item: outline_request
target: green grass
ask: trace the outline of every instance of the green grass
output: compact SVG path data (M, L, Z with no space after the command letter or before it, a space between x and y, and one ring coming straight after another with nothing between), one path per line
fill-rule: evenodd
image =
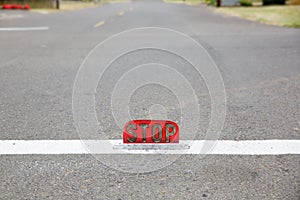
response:
M99 2L104 3L128 3L131 1L129 0L100 0L102 1L99 0Z
M99 0L98 3L94 3L94 1L86 0L82 1L61 1L60 4L60 8L61 9L57 10L54 8L50 9L44 8L46 9L40 8L35 8L30 10L34 12L44 13L48 13L60 11L67 11L78 10L82 9L95 7L99 6L104 3L123 3L130 2L130 0ZM52 3L52 0L51 1Z
M205 3L205 0L164 0L165 2L170 3L184 3L189 5L193 5Z
M286 5L284 6L269 6L247 7L226 7L218 8L217 7L216 12L218 12L240 17L251 20L258 21L263 23L281 26L291 27L296 28L300 28L300 6L290 6Z

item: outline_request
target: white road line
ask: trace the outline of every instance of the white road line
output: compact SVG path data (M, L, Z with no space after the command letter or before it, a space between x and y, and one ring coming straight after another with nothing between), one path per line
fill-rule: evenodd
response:
M0 31L38 31L49 30L49 27L12 27L8 28L0 28Z
M18 18L23 18L24 16L20 14L8 14L10 15L3 13L1 14L0 12L0 20L6 20Z
M198 140L193 141L191 140L184 140L180 141L180 144L143 144L139 145L135 144L124 145L121 140L0 140L0 155L11 155L24 154L28 155L35 154L88 154L92 153L97 154L203 154L226 155L271 155L294 154L300 154L300 140L245 140L241 141L225 140L212 141ZM202 147L206 143L209 142L213 143L214 147L208 152L203 152Z

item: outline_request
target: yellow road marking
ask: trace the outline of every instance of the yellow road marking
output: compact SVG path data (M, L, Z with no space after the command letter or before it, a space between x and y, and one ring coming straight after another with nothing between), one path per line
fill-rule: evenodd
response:
M94 27L95 28L99 27L105 24L105 23L104 19L103 21L101 21L95 24Z

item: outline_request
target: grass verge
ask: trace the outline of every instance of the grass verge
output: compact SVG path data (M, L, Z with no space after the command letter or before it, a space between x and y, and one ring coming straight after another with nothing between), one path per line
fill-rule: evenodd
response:
M129 0L101 0L103 1L99 1L99 3L90 2L74 1L61 1L60 4L60 9L58 10L54 9L45 9L35 8L31 9L33 12L46 13L44 14L48 13L60 11L67 11L78 10L88 8L92 8L98 6L99 6L104 3L126 3L131 1Z
M88 8L95 7L100 5L100 3L88 2L80 2L72 1L66 2L68 1L62 1L60 5L60 10L76 10Z
M223 13L244 18L247 19L273 25L283 26L287 27L300 28L300 6L285 5L283 6L268 6L246 7L227 7L217 8L214 10L218 13Z
M31 9L31 11L40 13L45 14L60 11L67 11L78 10L82 9L95 7L100 6L100 3L88 2L65 1L61 1L60 5L60 9L59 10L55 9L43 9L35 8Z
M179 3L191 5L195 5L205 3L205 0L164 0L164 2L169 3Z
M61 1L59 10L55 9L41 9L35 8L31 9L31 11L40 13L45 14L46 14L59 11L67 11L78 10L82 9L95 7L99 6L104 3L126 3L131 1L129 0L101 0L103 1L99 1L99 3L90 2L72 1Z
M130 0L103 0L100 2L105 3L128 3L132 1Z

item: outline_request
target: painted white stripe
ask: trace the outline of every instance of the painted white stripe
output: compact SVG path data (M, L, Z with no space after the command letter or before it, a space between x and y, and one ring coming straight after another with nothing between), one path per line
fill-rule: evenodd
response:
M38 31L49 30L49 27L13 27L9 28L0 28L0 31Z
M293 154L300 154L300 140L245 140L241 141L225 140L212 141L198 140L193 141L191 140L186 140L180 141L180 144L145 144L135 145L131 144L127 145L123 144L121 140L0 140L0 155L32 154L88 154L92 153L96 154L203 154L226 155L270 155ZM203 152L202 147L206 142L210 142L214 143L214 147L208 152ZM93 152L89 150L93 148Z

